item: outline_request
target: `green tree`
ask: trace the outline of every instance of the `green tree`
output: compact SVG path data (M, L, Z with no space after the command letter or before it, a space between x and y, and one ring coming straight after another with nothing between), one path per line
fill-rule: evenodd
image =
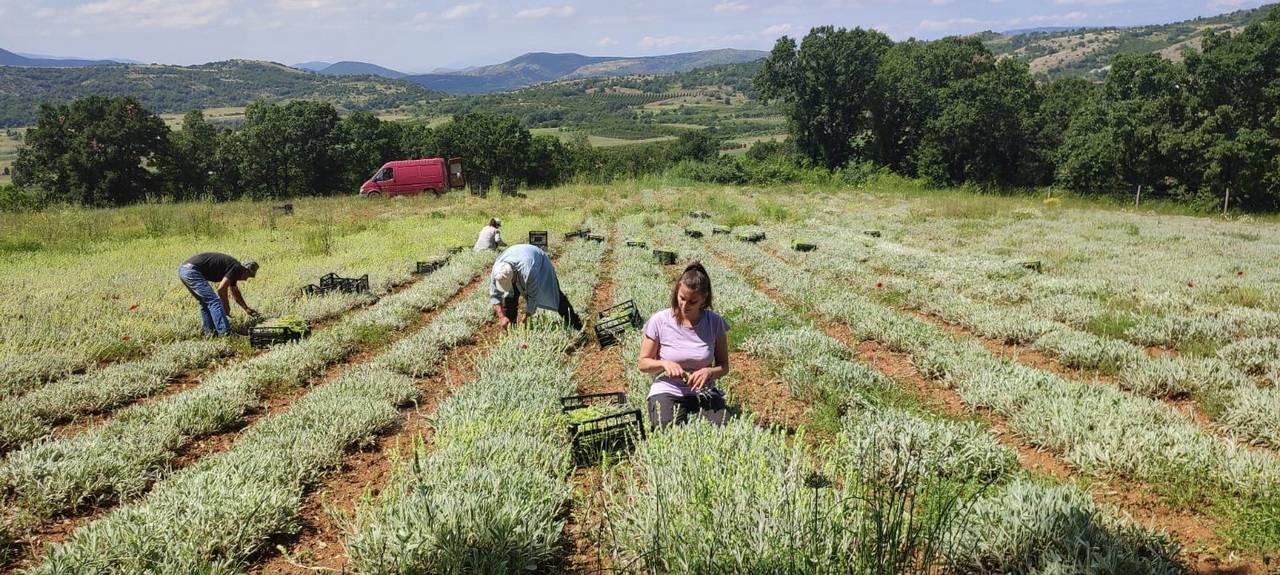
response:
M975 76L954 81L938 91L938 109L936 115L926 122L926 133L920 145L918 173L936 183L947 185L970 183L1003 186L1029 183L1030 177L1025 171L1029 148L1032 111L1034 107L1035 87L1027 66L1012 59L1002 59L993 67Z
M871 119L875 136L872 141L875 148L874 160L903 174L915 177L922 162L918 155L922 143L929 134L929 122L934 121L947 103L944 91L954 83L991 72L995 60L977 37L949 37L930 42L911 40L894 44L885 54L877 71L871 91L873 95ZM924 165L931 165L934 160L928 160Z
M1280 9L1272 8L1263 20L1250 25L1238 34L1205 34L1200 52L1188 51L1183 55L1193 90L1195 105L1183 137L1176 145L1183 169L1181 175L1190 196L1200 203L1218 205L1229 191L1233 205L1252 210L1280 210L1280 108L1275 94L1280 94Z
M1079 114L1096 108L1102 92L1089 81L1079 77L1069 77L1056 80L1041 86L1031 122L1032 141L1029 146L1026 170L1031 180L1040 185L1052 185L1058 164L1062 161L1061 154L1072 120Z
M790 131L802 153L820 162L829 170L834 170L859 153L868 132L872 81L892 43L883 33L872 30L825 27L813 28L797 47L795 40L785 36L778 40L754 83L764 101L776 101L782 105L788 118Z
M65 105L41 104L36 127L30 129L14 163L14 184L37 190L43 203L66 202L92 207L122 206L159 194L161 181L151 168L163 163L170 152L167 128L161 119L147 110L133 97L116 97L90 96Z
M355 112L342 119L338 124L333 155L340 165L343 179L341 185L343 189L353 192L382 165L387 162L411 157L402 144L404 128L395 122L385 122L370 112Z
M233 139L235 148L232 154L244 196L251 199L273 199L302 196L328 195L343 190L343 176L339 162L334 157L338 136L339 115L331 104L311 101L293 101L281 106L258 101L247 107L244 122L237 138Z
M438 128L437 133L443 157L461 157L471 173L483 177L497 176L502 179L524 180L532 136L514 116L499 116L473 112L464 115L456 116L448 123Z
M178 201L183 201L210 195L218 146L218 129L206 120L201 110L191 110L184 117L181 129L170 134L172 154L161 170L165 177L165 186L169 197Z
M684 160L705 161L712 161L719 157L722 140L713 129L704 129L702 130L686 130L682 131L670 149L670 156L669 161L673 164Z

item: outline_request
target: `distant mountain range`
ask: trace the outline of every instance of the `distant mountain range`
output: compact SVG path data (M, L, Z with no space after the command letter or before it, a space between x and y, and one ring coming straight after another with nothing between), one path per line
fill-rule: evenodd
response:
M70 58L29 58L0 48L0 65L7 66L48 67L80 67L102 65L117 65L122 63L111 60L89 60Z
M411 81L432 89L452 93L488 93L509 91L544 82L591 77L675 73L718 64L747 62L768 57L768 51L721 49L678 54L643 57L586 56L573 53L528 53L501 64L478 67L452 72L411 75L367 63L346 61L330 64L320 62L296 63L293 67L328 75L359 75L368 74Z

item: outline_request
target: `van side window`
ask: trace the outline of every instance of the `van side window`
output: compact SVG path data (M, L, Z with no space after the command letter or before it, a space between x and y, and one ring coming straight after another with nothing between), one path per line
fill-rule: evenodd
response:
M393 179L393 168L383 168L375 178L375 181L385 181Z

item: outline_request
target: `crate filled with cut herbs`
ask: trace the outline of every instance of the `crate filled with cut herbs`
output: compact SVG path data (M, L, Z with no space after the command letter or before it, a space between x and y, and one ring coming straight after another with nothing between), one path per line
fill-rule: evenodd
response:
M566 418L567 431L572 441L572 450L575 463L579 465L591 465L597 463L607 454L615 454L630 450L637 441L645 438L643 418L639 409L626 409L626 395L621 392L612 392L561 397L562 410Z
M250 329L250 347L261 349L277 344L300 340L310 335L310 325L299 316L294 315L271 319Z

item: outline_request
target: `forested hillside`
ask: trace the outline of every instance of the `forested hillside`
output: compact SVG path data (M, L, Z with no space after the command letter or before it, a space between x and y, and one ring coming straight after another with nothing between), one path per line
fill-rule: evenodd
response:
M1028 64L1033 75L1042 80L1066 77L1084 77L1093 81L1104 78L1115 56L1122 54L1158 53L1174 61L1180 61L1182 51L1188 49L1199 50L1206 32L1237 32L1247 25L1262 19L1272 5L1252 9L1237 11L1222 15L1167 24L1120 28L1116 27L1036 32L1004 35L995 33L982 34L983 43L996 55L1010 55Z
M188 67L117 65L78 68L0 67L0 127L28 126L35 123L38 106L43 103L67 103L90 95L135 97L154 113L183 113L190 110L229 106L243 106L257 100L278 101L306 99L330 102L344 111L383 110L421 102L439 94L415 83L372 76L329 76L306 72L267 62L235 60Z

